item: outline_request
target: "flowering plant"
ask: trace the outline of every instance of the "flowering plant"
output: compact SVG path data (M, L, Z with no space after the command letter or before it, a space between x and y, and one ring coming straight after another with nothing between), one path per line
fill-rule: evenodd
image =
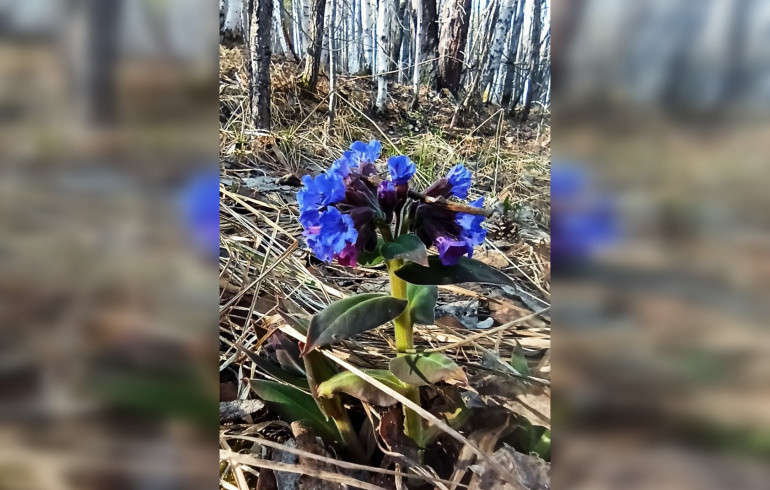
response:
M467 282L513 284L506 275L472 258L474 248L485 240L483 197L467 204L460 201L467 198L471 184L471 172L461 164L455 165L446 176L437 180L421 192L409 186L417 167L406 155L387 158L387 176L377 168L382 146L378 141L357 141L325 172L314 177L304 175L302 189L298 192L299 218L308 247L319 260L348 267L385 262L389 274L390 294L370 293L344 298L331 304L304 323L287 315L283 317L306 336L302 351L309 390L325 417L333 419L342 442L355 454L360 446L338 396L344 393L379 406L395 405L397 401L352 373L330 370L319 349L392 321L394 325L396 356L390 361L388 370L365 369L366 374L420 405L420 387L440 382L467 384L463 369L439 352L420 352L414 349L413 330L415 323L433 324L439 285ZM404 406L404 432L422 450L439 434L436 427L424 424L417 413ZM448 424L462 424L470 411L459 402L461 406L446 415ZM265 393L264 382L258 387ZM428 254L434 248L437 254Z

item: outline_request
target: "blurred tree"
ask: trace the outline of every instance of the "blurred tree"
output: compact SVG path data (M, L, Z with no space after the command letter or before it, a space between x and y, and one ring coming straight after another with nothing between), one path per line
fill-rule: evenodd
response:
M248 45L250 57L249 69L251 93L251 105L252 117L256 128L266 130L270 129L270 79L269 72L271 52L271 45L270 47L273 4L273 0L249 0L249 41Z

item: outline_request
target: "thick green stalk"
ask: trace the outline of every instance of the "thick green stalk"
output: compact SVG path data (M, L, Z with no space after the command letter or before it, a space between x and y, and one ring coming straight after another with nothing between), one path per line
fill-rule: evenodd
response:
M368 464L365 453L350 420L347 412L344 408L339 397L326 398L317 396L317 385L331 377L335 372L329 370L322 355L318 352L309 352L303 359L311 393L322 412L333 420L350 455L359 462Z
M397 355L402 355L414 348L413 333L413 323L408 308L394 320L395 330L395 339ZM395 271L403 265L403 261L399 259L388 261L389 276L392 296L401 299L407 299L407 283L395 275ZM420 416L410 408L404 406L405 422L405 434L417 442L421 441L422 423ZM410 400L419 405L420 401L419 387L415 386L409 386L405 394Z

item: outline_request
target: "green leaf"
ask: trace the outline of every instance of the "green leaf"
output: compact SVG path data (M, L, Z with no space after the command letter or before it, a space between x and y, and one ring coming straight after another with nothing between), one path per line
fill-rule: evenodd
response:
M386 260L401 259L416 263L426 267L428 266L428 260L427 251L422 241L415 234L405 234L397 237L394 241L386 243L382 248L382 255Z
M438 288L434 285L419 285L407 283L407 296L409 304L410 318L415 322L427 325L432 325L435 321L435 307L438 296Z
M423 267L414 263L408 263L395 271L396 276L412 284L427 285L443 285L467 282L489 283L514 286L516 284L505 274L477 260L461 257L457 264L450 266L443 265L438 256L431 256L429 260L429 267Z
M319 396L330 397L337 393L345 393L373 405L382 406L390 406L398 402L395 399L356 375L355 373L348 371L344 371L334 376L328 380L318 385L318 392ZM362 371L380 382L402 394L406 394L407 386L394 376L390 371L384 370L362 369Z
M532 424L527 420L520 416L517 422L517 427L508 439L508 440L516 450L525 454L529 454L534 453L546 461L550 461L551 437L550 429L546 427Z
M516 340L516 345L512 353L511 358L510 364L516 372L522 376L530 376L530 370L527 361L525 357L523 348L520 343Z
M275 379L291 385L305 390L309 389L307 378L296 376L282 369L266 359L258 355L240 344L236 343L236 347L244 352L259 369L267 375Z
M404 354L391 360L389 366L391 372L400 380L408 384L422 386L434 384L440 381L451 382L459 382L467 385L467 378L462 368L441 353L417 354Z
M437 410L431 410L438 418L442 420L453 429L458 430L468 421L473 412L473 410L464 405L462 401L449 407L442 407ZM426 448L444 431L436 425L428 423L423 429L420 434L420 440L416 441L420 447Z
M341 340L346 339L381 325L395 318L403 312L407 305L407 301L378 293L367 293L346 298L333 303L312 318L303 355L318 347L328 345Z
M369 266L374 266L379 264L384 261L381 248L384 242L381 237L378 237L377 245L375 249L371 251L363 251L358 253L357 261L360 265Z
M314 429L317 435L321 436L327 443L340 442L340 437L335 425L322 414L312 396L294 387L264 380L251 380L250 383L257 396L267 404L269 408L275 412L281 417L290 422L299 421Z
M292 327L300 333L306 336L309 327L310 321L310 317L304 316L293 315L279 309L278 311L279 315L283 318L286 323Z

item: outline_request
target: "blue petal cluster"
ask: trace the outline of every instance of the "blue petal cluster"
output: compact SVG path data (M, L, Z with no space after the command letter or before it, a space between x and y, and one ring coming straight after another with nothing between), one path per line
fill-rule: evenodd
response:
M450 194L461 199L466 199L470 188L472 176L470 171L461 164L457 164L451 169L447 175L447 179L451 187Z
M306 226L305 236L309 247L319 259L329 263L333 260L336 254L340 254L349 244L357 242L358 233L350 216L342 213L334 207L330 207L323 212L316 215L316 221Z
M468 257L472 257L472 248L483 243L487 234L487 230L481 226L485 218L483 215L476 215L465 213L458 213L456 219L457 223L462 227L461 237L467 241L471 247ZM479 208L483 208L483 197L469 203L469 205Z
M408 156L401 155L399 156L394 156L389 158L387 162L389 172L392 180L395 185L402 185L406 184L416 172L416 165L410 160Z
M368 144L362 141L357 141L351 144L350 149L346 154L355 159L357 163L370 162L374 162L379 158L381 151L381 143L376 140L371 140Z

